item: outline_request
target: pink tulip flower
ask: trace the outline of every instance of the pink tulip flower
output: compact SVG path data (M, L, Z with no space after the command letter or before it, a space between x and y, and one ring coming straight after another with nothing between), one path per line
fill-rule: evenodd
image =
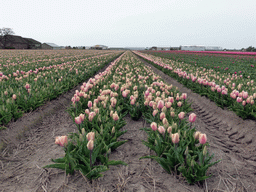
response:
M196 114L195 113L191 113L189 116L189 122L191 122L191 123L195 122L196 118Z
M248 92L243 92L242 97L244 98L242 99L247 99L248 95Z
M166 117L164 112L161 112L160 115L160 120L162 120Z
M16 100L17 96L14 94L13 93L12 99L15 100Z
M159 126L158 129L158 130L160 134L164 134L165 132L165 128L163 126Z
M153 122L152 121L151 125L150 125L152 130L155 131L157 130L157 123Z
M81 124L82 122L81 118L78 116L79 117L75 117L75 123L77 124Z
M186 100L187 96L187 93L182 93L182 96L181 96L183 100Z
M162 109L164 106L164 101L163 100L159 100L157 106L158 109Z
M88 150L92 151L94 147L94 142L95 141L91 140L87 143L87 146Z
M92 101L88 101L88 108L91 108L92 106Z
M113 115L113 117L112 117L114 121L116 121L120 118L119 117L117 113L116 111Z
M154 110L152 115L155 116L158 112L158 110Z
M84 122L85 116L85 115L81 113L79 116L82 122L83 120Z
M181 107L182 106L182 102L180 100L177 104L178 107Z
M28 90L30 87L31 86L27 83L25 86L26 89Z
M237 102L240 103L242 102L242 98L241 97L237 97Z
M207 138L206 134L200 134L199 137L199 143L201 144L205 144L207 142Z
M182 119L180 120L184 119L185 113L184 112L180 112L178 115L179 119Z
M172 142L175 144L179 143L179 133L176 133L171 135L172 139Z
M85 112L88 116L90 112L89 109L86 109Z
M90 112L88 118L89 121L91 122L96 114L95 112Z
M95 132L89 132L86 136L86 137L88 141L96 139L95 138Z
M57 144L63 147L64 146L66 146L68 142L68 137L66 136L59 136L55 138L55 144Z

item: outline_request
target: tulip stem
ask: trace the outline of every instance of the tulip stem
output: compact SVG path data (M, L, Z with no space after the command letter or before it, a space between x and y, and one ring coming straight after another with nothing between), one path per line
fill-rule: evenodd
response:
M93 150L90 150L90 166L92 169L92 154Z

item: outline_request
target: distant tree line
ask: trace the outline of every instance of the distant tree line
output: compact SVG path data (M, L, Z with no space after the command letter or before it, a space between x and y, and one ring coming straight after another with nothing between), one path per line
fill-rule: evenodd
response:
M14 33L12 29L10 28L0 28L0 47L7 48L6 45L8 41L8 35L13 35Z
M249 48L243 49L247 52L256 52L256 48L251 46L247 47Z

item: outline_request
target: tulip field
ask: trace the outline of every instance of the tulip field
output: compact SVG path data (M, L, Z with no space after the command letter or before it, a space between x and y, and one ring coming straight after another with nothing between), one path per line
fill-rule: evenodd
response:
M156 154L154 155L144 156L140 159L149 158L156 160L168 173L181 173L190 184L204 180L210 176L206 174L207 169L218 162L210 162L213 157L207 150L207 135L195 130L193 123L196 119L196 114L192 113L189 117L189 122L184 118L185 114L191 111L190 104L186 101L187 97L186 93L180 93L174 86L165 84L160 77L154 74L152 70L144 65L139 59L134 57L130 52L126 52L116 60L102 73L82 85L80 89L75 92L69 112L78 128L78 132L70 134L69 139L67 136L57 137L55 143L64 146L65 153L65 157L53 160L54 164L47 165L45 168L57 168L65 170L67 174L69 173L73 174L75 170L79 170L89 179L95 179L103 175L100 173L108 170L109 166L120 164L127 165L126 163L118 160L109 161L109 153L126 142L117 139L127 131L119 131L125 124L123 117L128 113L132 119L138 120L142 115L146 123L150 124L150 127L141 127L148 135L147 141L141 141Z
M256 95L256 87L254 82L256 78L256 72L254 66L256 64L256 60L255 56L231 55L218 55L202 53L193 54L186 52L180 52L182 53L177 52L146 52L148 53L137 52L137 54L153 64L165 73L176 79L190 89L201 95L209 98L222 108L226 107L230 110L234 111L237 115L243 118L256 118L256 107L255 103Z
M13 119L15 120L22 116L22 114L31 111L44 104L47 100L51 100L63 93L72 88L83 80L91 76L100 69L119 55L121 52L77 52L74 53L70 52L64 52L36 51L32 52L26 51L10 52L10 53L4 50L0 52L0 85L1 89L0 94L1 94L0 107L0 125L5 125Z
M6 191L175 191L254 191L256 159L255 143L256 92L254 67L255 63L255 55L226 55L222 53L163 51L125 51L103 50L1 50L0 55L0 151L0 189ZM19 133L29 125L28 129L21 135Z

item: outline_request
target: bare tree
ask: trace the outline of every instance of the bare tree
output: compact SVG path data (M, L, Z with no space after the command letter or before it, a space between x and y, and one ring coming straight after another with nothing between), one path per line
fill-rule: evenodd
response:
M6 45L8 41L8 38L9 36L14 34L13 30L10 28L0 28L0 48L3 47L1 48L6 48Z

